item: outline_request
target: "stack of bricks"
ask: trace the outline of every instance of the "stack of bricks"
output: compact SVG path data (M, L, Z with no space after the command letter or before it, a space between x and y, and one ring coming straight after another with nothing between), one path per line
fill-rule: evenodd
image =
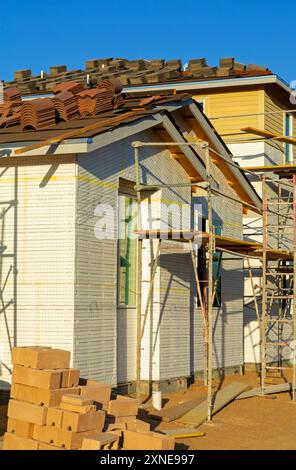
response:
M92 381L86 381L86 385L79 385L80 374L79 370L69 368L70 360L70 352L44 347L15 347L12 352L13 373L8 413L7 431L4 437L3 450L48 450L77 449L81 448L83 438L102 431L105 421L105 411L108 407L111 391L110 385ZM86 391L92 396L85 396Z
M151 432L149 423L143 421L137 418L138 412L138 400L118 395L115 400L110 400L109 402L105 428L107 432L103 433L96 437L88 437L83 440L82 450L98 450L102 448L107 448L102 446L106 439L112 439L112 435L117 434L119 439L118 443L121 449L132 450L172 450L176 447L174 438L155 432Z
M58 449L73 450L80 449L84 438L91 436L95 437L97 433L102 432L105 420L105 411L99 410L91 399L82 396L81 395L63 395L59 407L50 407L47 412L46 425L35 425L34 428L33 438L40 442L39 449L42 450L60 450Z
M149 424L137 418L138 412L138 400L118 395L115 400L110 400L111 392L111 385L104 383L80 378L80 371L69 367L70 361L70 353L63 350L35 346L13 348L12 355L13 371L10 398L8 406L8 416L7 431L4 436L3 450L113 450L122 449L170 450L174 449L174 439L158 433L151 432Z

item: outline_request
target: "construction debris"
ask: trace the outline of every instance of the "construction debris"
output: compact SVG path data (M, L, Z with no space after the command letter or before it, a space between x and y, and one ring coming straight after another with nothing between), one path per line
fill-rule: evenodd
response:
M10 399L8 406L8 416L7 431L4 436L3 450L78 450L130 449L169 450L174 449L174 438L150 431L150 425L138 419L138 400L118 395L115 400L110 400L111 385L91 380L80 379L79 369L70 369L70 353L66 351L44 347L18 347L13 349L12 354L13 372Z

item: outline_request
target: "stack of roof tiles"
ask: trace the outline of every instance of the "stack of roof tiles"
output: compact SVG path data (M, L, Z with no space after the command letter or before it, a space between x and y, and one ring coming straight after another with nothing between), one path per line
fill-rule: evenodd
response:
M38 130L45 129L54 125L61 120L68 121L83 116L93 116L100 113L118 108L124 104L122 92L122 85L119 80L102 80L97 87L85 89L82 83L70 81L62 83L54 87L54 97L40 98L30 100L22 101L20 90L16 88L9 88L4 91L4 102L0 106L0 127L5 127L20 123L22 129L34 129Z
M84 89L83 83L75 82L69 81L71 82L64 82L59 84L55 86L52 90L53 93L56 94L67 91L72 93L74 95L78 93Z
M114 81L107 80L103 80L97 88L90 89L82 91L77 94L77 100L79 112L81 116L93 115L106 111L117 108L123 104L123 100L121 92L122 90L122 85L118 80Z
M5 102L1 105L0 106L0 114L3 118L11 116L14 114L19 112L21 107L22 103L21 101L3 101Z
M114 109L116 109L123 105L124 102L122 92L122 85L120 81L118 80L110 81L112 80L104 80L104 86L108 89L112 89L113 93L112 102Z
M54 104L57 113L60 119L66 121L70 120L78 116L78 110L77 101L73 93L66 91L62 91L64 92L57 93L52 100Z
M4 101L11 101L9 102L20 101L21 99L21 93L18 87L10 87L4 90Z
M93 86L98 85L101 81L106 79L110 80L119 79L125 87L126 86L173 81L181 81L188 80L193 77L200 79L234 77L263 75L272 74L268 68L259 65L253 64L246 65L235 61L234 57L220 59L219 65L213 67L208 65L205 58L191 59L188 64L188 68L183 67L181 60L178 59L166 61L164 59L146 60L142 59L136 60L130 60L119 58L94 59L86 61L85 70L75 70L67 71L66 65L50 67L50 73L42 72L42 75L32 76L31 70L23 70L15 72L14 80L8 84L11 86L18 86L23 94L42 93L47 92L74 91L66 88L66 83L75 81L82 84L84 88L89 82ZM59 88L60 83L63 87Z
M15 87L10 87L5 90L3 94L3 102L0 106L0 127L7 127L16 123L19 122L20 117L21 101L21 94L19 89Z
M24 129L33 128L38 130L46 128L55 124L56 122L56 113L54 103L51 99L47 98L37 99L23 102L21 108L21 128Z

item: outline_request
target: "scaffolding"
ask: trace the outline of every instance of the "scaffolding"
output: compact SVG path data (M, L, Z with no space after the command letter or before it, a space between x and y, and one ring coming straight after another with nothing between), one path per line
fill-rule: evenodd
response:
M262 243L249 240L239 240L214 234L212 206L212 199L215 194L236 201L238 200L217 190L212 183L211 170L211 157L210 152L225 161L228 165L237 168L236 164L229 161L206 143L202 144L205 153L206 181L198 182L149 185L141 183L139 153L140 147L159 146L169 147L174 146L181 147L185 145L193 147L201 144L194 142L133 142L134 152L136 190L138 207L138 225L137 229L138 241L137 332L136 388L138 400L140 397L141 373L141 359L142 341L150 305L153 295L153 285L161 249L162 238L189 243L197 293L203 322L203 340L204 378L207 389L207 418L209 422L212 418L213 396L212 397L213 357L213 308L219 272L218 270L216 279L213 279L213 256L216 251L231 254L246 260L250 278L260 333L261 383L261 391L264 396L266 374L273 366L267 365L267 350L269 346L268 335L272 325L280 325L278 332L284 332L282 326L289 322L292 326L292 345L296 346L296 303L294 293L294 287L296 279L296 232L295 228L296 206L296 176L285 171L284 177L291 180L287 182L282 181L280 173L277 179L267 180L263 169L263 175L258 174L255 169L249 170L241 169L248 173L254 175L262 181L262 220L263 224ZM163 237L160 230L146 230L142 228L141 212L142 192L153 191L164 188L185 186L202 187L206 193L208 208L208 232L201 232L192 230L178 237L172 230ZM151 271L149 291L144 311L142 307L142 241L148 239L158 239L158 245ZM207 250L206 267L207 277L206 281L205 297L201 289L197 266L197 257L193 248L192 241L197 235L201 238L203 247ZM279 190L276 201L269 200L266 187L269 183L290 190L290 195L286 205L293 208L286 216L280 209L283 196ZM261 309L259 304L258 297L252 274L251 259L261 260L262 268ZM292 235L290 246L285 246L281 232L281 222L284 216L293 221L291 225ZM274 235L270 229L274 227L269 223L268 218L271 214L278 216L277 230L277 243L271 243L270 237ZM295 398L296 364L294 359L292 363L293 375L291 388L293 400ZM280 279L280 283L276 283L274 288L269 288L271 274ZM241 200L241 205L258 213L258 208ZM275 299L277 299L278 308L270 315ZM282 360L279 354L276 369L280 371ZM280 349L284 341L281 337L276 343ZM277 210L272 209L273 202L276 202Z
M268 171L263 173L262 180L262 238L263 246L262 269L262 309L260 329L261 337L261 392L263 396L266 385L266 378L268 373L279 373L283 378L283 371L292 369L291 391L292 399L295 400L296 372L295 350L296 346L296 305L294 293L294 287L296 280L296 232L295 228L296 212L296 176L293 172L289 175L286 170L284 175L279 173L280 178L274 178L281 169L275 169L271 178L267 176ZM287 251L287 256L273 260L268 257L268 247L275 244L279 247L284 247Z

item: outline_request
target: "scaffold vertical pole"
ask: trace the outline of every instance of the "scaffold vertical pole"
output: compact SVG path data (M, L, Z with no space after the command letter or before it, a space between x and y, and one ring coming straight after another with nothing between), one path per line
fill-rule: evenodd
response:
M293 234L293 252L294 250L293 257L293 337L294 347L295 349L296 343L296 297L295 293L296 277L296 176L294 173L293 178L293 223L294 227ZM292 357L293 357L293 365L292 388L292 399L295 400L296 375L296 357L295 350L294 348Z
M136 397L140 403L141 381L141 350L142 336L141 332L142 326L142 240L140 236L138 236L137 241L137 336L136 359ZM136 184L137 206L137 230L140 231L142 227L141 208L140 174L139 159L139 148L137 144L138 143L134 143L134 153L135 175Z
M207 295L207 318L208 332L207 337L208 353L207 370L208 368L207 379L208 379L207 386L207 420L211 422L212 416L212 366L213 338L212 334L213 322L213 259L214 246L213 225L212 203L211 184L211 178L210 157L208 145L205 146L206 160L206 173L208 185L207 189L208 203L208 231L209 235L208 250L208 271L207 275L208 279L207 286L208 286Z
M261 340L260 343L261 367L261 394L264 395L265 382L266 368L266 330L265 326L266 322L267 296L266 298L267 292L266 286L267 280L267 209L266 178L264 174L262 177L262 236L263 238L262 243L263 247L262 266L262 309L260 331Z

